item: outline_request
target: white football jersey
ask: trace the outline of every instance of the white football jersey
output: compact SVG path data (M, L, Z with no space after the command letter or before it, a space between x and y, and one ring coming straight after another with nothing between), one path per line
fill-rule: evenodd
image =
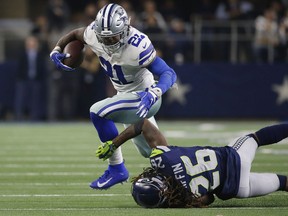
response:
M139 90L143 90L148 87L149 87L155 83L154 76L149 70L145 68L147 66L153 61L156 56L156 52L148 36L136 29L130 26L130 32L126 44L121 47L118 51L114 53L110 56L104 50L101 43L98 40L94 31L94 22L92 22L86 29L84 33L84 39L87 44L99 58L100 62L106 73L110 78L113 84L115 89L119 92L130 92Z

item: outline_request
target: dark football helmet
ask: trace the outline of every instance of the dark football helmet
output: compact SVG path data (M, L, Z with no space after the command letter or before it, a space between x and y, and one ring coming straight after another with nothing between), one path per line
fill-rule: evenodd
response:
M168 188L168 186L166 182L166 177L164 176L159 173L154 176L144 177L142 177L133 182L132 185L131 192L134 199L137 204L141 206L146 208L150 208L165 207L165 203L166 199L165 192Z

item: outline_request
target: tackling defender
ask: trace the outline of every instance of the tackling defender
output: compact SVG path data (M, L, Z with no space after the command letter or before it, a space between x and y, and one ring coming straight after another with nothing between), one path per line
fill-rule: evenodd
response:
M186 147L168 146L164 137L158 129L145 118L139 122L128 127L113 140L98 147L96 152L96 156L105 160L122 144L130 139L142 133L152 150L150 160L152 168L148 168L144 172L134 179L132 186L132 194L135 200L140 206L147 207L200 207L210 205L214 200L214 193L219 199L226 200L232 198L244 198L262 196L279 190L288 191L288 183L287 176L279 175L272 173L257 173L251 172L251 165L258 147L271 144L276 143L288 137L288 123L269 126L261 129L253 133L236 139L227 146L223 147L200 146Z
M68 58L70 55L62 53L65 46L70 42L74 40L78 40L89 46L94 53L99 57L101 65L109 77L114 87L117 91L117 95L107 98L92 105L90 109L90 117L98 133L99 137L102 142L106 142L113 139L118 135L118 131L114 123L115 122L123 123L125 127L140 120L142 118L147 117L156 127L157 124L153 116L157 113L161 105L161 95L165 93L176 81L176 75L173 69L168 66L160 57L156 56L156 52L151 42L147 36L130 25L130 21L125 10L120 5L114 4L107 4L98 13L95 20L87 27L76 29L63 36L57 43L50 55L51 59L59 69L70 71L75 70L62 63L63 59ZM100 178L91 183L90 187L97 189L106 189L116 184L127 180L129 175L128 171L124 165L122 153L119 147L109 159L109 164L108 168ZM145 157L149 157L151 150L142 135L138 135L133 141L141 154ZM159 81L156 83L153 75L159 76Z

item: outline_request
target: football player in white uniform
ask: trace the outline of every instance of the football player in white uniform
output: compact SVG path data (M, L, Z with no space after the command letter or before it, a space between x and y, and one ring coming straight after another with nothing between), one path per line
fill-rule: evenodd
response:
M117 92L115 96L107 98L92 105L90 109L90 117L98 133L100 140L104 143L113 139L119 134L114 122L122 123L127 127L145 117L157 127L154 117L161 105L161 95L165 93L176 81L177 76L173 69L168 66L157 54L148 36L129 25L130 21L125 10L119 5L111 3L104 6L98 13L95 20L89 26L73 30L59 39L55 47L50 54L50 58L59 69L70 71L74 69L62 63L63 59L68 58L69 54L62 53L64 48L70 41L79 40L91 48L99 58L101 64ZM121 150L119 147L109 159L109 164L108 168L103 175L91 183L90 187L96 189L106 189L116 184L128 180L129 174L124 164ZM150 157L151 149L141 134L133 139L133 141L140 153L145 157ZM159 77L157 83L154 77L154 75Z

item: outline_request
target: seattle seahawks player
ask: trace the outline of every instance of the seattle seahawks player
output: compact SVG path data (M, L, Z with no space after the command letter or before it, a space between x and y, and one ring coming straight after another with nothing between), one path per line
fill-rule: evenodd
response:
M62 63L62 59L69 58L69 54L62 53L65 46L70 42L74 40L80 40L89 47L99 58L101 65L113 84L114 87L117 91L117 95L107 98L92 105L90 109L90 117L98 133L99 137L102 142L106 142L115 138L119 134L114 122L122 123L126 127L142 118L146 117L157 127L154 117L161 105L161 97L176 81L176 73L158 56L148 36L129 25L130 21L125 10L119 5L111 3L104 6L98 13L95 20L87 27L76 29L63 36L57 43L50 56L57 68L69 71L75 70ZM106 189L116 184L127 180L129 175L128 171L124 165L122 153L119 147L110 158L108 168L103 175L91 183L90 187L96 189ZM141 154L145 157L149 157L151 150L142 135L140 135L132 140ZM155 81L154 76L159 77L158 82Z
M199 146L187 147L168 146L164 137L157 128L146 119L144 119L139 122L132 125L127 128L115 138L111 141L99 146L96 152L96 156L105 160L122 144L128 140L142 133L152 149L150 160L152 168L146 170L134 179L132 186L132 194L135 200L140 206L147 207L200 207L210 205L214 200L214 193L219 199L226 200L232 198L245 198L265 195L279 190L288 191L288 183L287 176L279 175L272 173L257 173L251 172L251 165L258 147L271 144L276 143L288 137L288 123L279 124L265 127L255 132L236 139L227 146L223 147L212 147L208 146L204 147Z

